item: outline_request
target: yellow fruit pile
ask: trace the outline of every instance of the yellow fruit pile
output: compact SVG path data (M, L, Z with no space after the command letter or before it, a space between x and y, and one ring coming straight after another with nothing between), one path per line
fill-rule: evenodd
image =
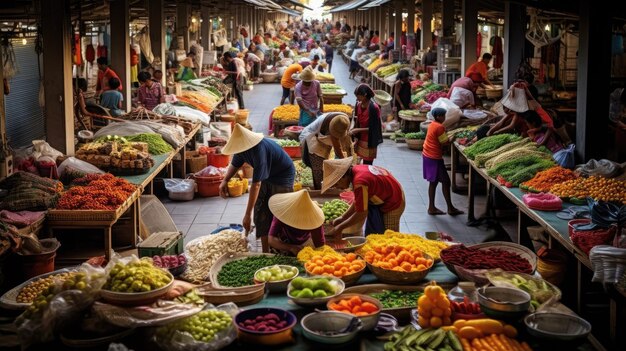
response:
M352 116L353 110L351 106L343 104L325 104L324 107L323 112L341 112L347 114L348 116Z
M285 104L274 108L272 118L275 120L287 121L298 120L300 113L300 109L298 105Z
M248 180L246 179L240 179L232 178L228 183L227 187L228 189L229 195L230 197L234 197L241 196L242 194L247 192L248 188Z
M329 73L321 72L317 72L316 75L316 79L324 81L325 80L334 80L334 75Z
M367 236L366 244L359 250L359 253L363 258L368 251L376 250L379 247L383 247L395 245L409 248L409 251L418 250L428 255L435 260L439 260L441 250L448 247L445 243L433 240L429 240L417 234L405 234L388 230L383 234L371 234Z
M417 302L418 312L418 323L423 328L437 328L443 326L447 326L452 324L451 317L451 311L450 302L444 290L433 281L431 284L424 289L424 294L420 296Z
M563 197L583 199L589 196L596 200L619 202L626 204L626 181L622 181L618 180L601 177L592 176L587 178L579 178L554 185L550 190L552 194Z
M305 262L311 260L314 256L331 257L339 258L344 257L340 253L336 251L331 247L327 245L323 245L322 247L315 249L311 247L305 247L298 253L297 258L300 262Z

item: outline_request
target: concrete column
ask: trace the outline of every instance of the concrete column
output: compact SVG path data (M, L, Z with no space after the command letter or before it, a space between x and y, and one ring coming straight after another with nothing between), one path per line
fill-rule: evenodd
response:
M401 0L396 0L394 6L396 15L394 18L394 48L396 49L400 49L400 38L402 30L402 21L403 1Z
M510 86L515 80L515 73L523 58L523 52L525 43L526 21L526 7L517 3L505 2L504 42L507 44L504 46L503 78L504 95Z
M462 0L462 16L463 20L462 27L462 40L463 50L461 68L463 73L476 61L477 39L477 29L478 23L477 19L478 13L477 4L475 0Z
M123 109L129 111L131 106L130 61L129 15L129 0L115 0L110 3L111 35L110 66L116 72L120 79L123 88L122 92L124 96Z
M160 58L162 64L157 68L164 73L166 69L165 44L166 30L165 26L164 5L164 0L152 0L148 2L149 29L152 51L155 58ZM160 84L164 84L163 80Z
M448 37L453 35L454 28L454 24L455 0L443 0L442 11L442 16L443 36Z
M407 20L407 38L410 34L414 39L415 29L415 1L413 0L408 0L407 5L407 11L408 15Z
M585 0L580 0L580 13L585 15L580 17L580 29L578 59L578 74L576 132L576 154L579 162L585 162L593 158L598 159L606 157L607 151L608 119L605 112L609 110L609 98L611 91L610 85L611 81L611 22L607 17L607 12L603 7ZM589 88L592 81L593 89Z
M43 68L44 74L43 79L45 99L46 137L51 146L66 154L74 155L74 119L72 81L71 39L69 33L71 33L69 6L69 0L41 0L41 11L47 15L41 17L41 21L45 55L43 61Z
M210 35L211 29L210 14L209 16L210 11L209 7L203 6L201 8L201 16L202 20L201 27L201 43L204 50L210 50L210 43L211 39Z
M421 42L421 49L426 49L432 46L433 42L432 41L432 34L431 21L433 14L433 0L422 0L422 19Z
M177 28L176 32L177 36L183 36L184 42L184 48L177 48L187 51L189 50L189 19L191 12L190 5L183 1L179 1L176 3L177 7L177 15L176 26ZM173 38L173 40L177 40L177 38Z

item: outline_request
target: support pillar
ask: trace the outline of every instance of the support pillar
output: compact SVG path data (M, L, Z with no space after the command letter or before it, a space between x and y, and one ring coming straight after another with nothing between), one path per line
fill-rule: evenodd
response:
M400 50L400 40L402 29L402 14L404 1L400 0L396 0L394 6L396 15L394 18L394 49Z
M176 5L177 7L177 18L176 23L177 31L177 36L182 36L184 41L184 48L178 48L187 51L189 50L189 23L188 23L190 15L190 5L187 3L182 1L178 1Z
M455 0L443 0L442 9L442 17L443 37L449 37L453 35L454 29Z
M43 79L45 99L46 137L49 144L54 148L66 154L74 155L74 118L72 84L71 29L70 21L69 0L41 0L41 11L47 15L41 17L41 21L45 55L43 61L44 75Z
M611 22L602 6L584 0L580 0L580 13L586 16L580 16L580 29L578 59L578 75L576 129L576 145L577 163L585 162L593 158L599 159L607 157L607 140L609 119L605 117L609 107L609 103L611 75L611 41L612 33ZM593 81L593 89L588 85Z
M462 27L462 44L463 50L461 68L462 72L466 72L470 65L476 61L477 43L476 37L478 22L477 18L478 12L477 4L475 0L462 0L462 16L463 20Z
M433 14L433 0L422 0L422 19L421 42L421 49L427 50L425 49L432 47L433 42L432 41L432 34L431 21Z
M407 55L413 55L416 53L415 42L415 0L407 0L407 30L406 35L407 41L406 39L407 47ZM409 52L409 48L413 48L412 52Z
M519 65L523 59L523 52L525 43L526 21L526 7L520 4L509 2L505 2L504 42L507 43L504 48L503 77L503 91L504 95L515 80L515 73Z
M115 0L110 3L111 35L110 65L120 78L122 86L122 94L124 95L123 110L129 111L131 106L130 61L129 17L129 0Z
M149 28L151 46L155 59L159 58L161 62L160 66L155 68L165 73L166 69L165 45L166 30L165 25L164 4L164 0L152 0L148 2ZM164 80L159 83L164 84Z
M211 32L210 9L206 6L201 6L201 16L202 20L201 27L201 43L204 50L206 51L210 50Z

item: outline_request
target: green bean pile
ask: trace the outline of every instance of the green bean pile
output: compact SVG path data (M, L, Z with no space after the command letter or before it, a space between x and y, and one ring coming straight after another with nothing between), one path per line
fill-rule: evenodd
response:
M219 285L227 287L240 287L254 284L254 274L258 269L269 266L277 265L289 265L297 267L301 273L305 270L295 257L292 257L279 255L271 256L261 255L259 256L253 256L229 262L224 265L218 274L217 278Z
M379 300L384 308L399 308L417 306L417 300L423 293L420 291L414 291L412 292L396 290L386 290L380 293L371 294L371 296Z

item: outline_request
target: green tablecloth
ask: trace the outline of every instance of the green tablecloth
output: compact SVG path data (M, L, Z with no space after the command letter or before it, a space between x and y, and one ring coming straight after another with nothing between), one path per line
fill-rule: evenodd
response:
M146 173L138 175L126 176L121 176L119 177L125 179L130 183L138 185L142 184L147 179L164 163L171 154L167 153L168 154L156 155L151 156L155 162L154 166Z

